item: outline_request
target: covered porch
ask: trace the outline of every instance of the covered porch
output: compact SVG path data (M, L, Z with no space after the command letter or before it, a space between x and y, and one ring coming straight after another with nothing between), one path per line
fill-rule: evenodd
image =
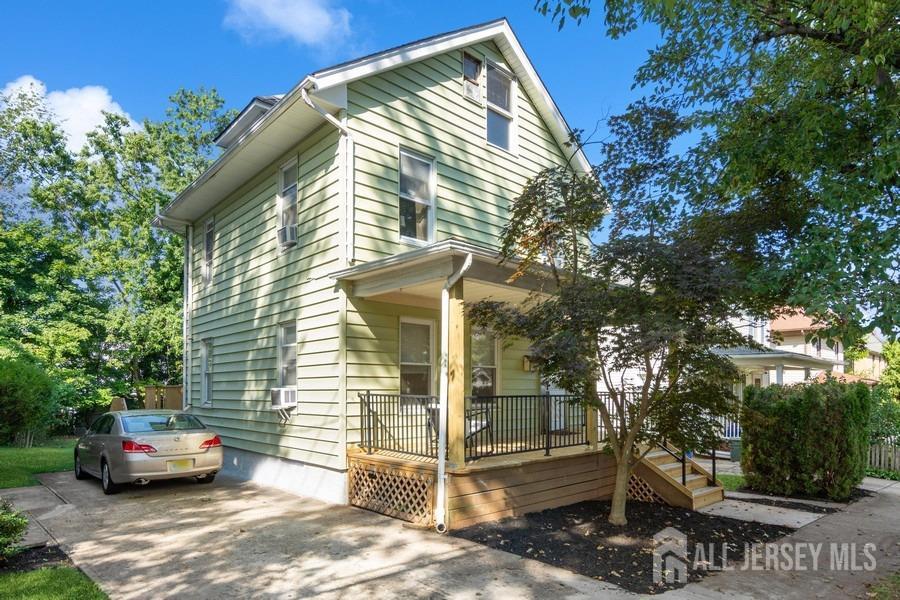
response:
M466 316L466 305L486 298L521 305L533 294L547 293L553 286L552 278L529 275L514 278L517 264L500 264L496 252L452 240L352 267L332 275L346 291L349 322L360 324L364 334L383 338L366 341L366 347L384 347L380 376L355 379L348 375L348 404L355 400L358 427L348 432L351 502L391 514L418 505L420 510L406 511L404 518L422 523L431 518L430 505L435 504L442 438L448 491L445 509L460 522L525 506L603 496L602 469L596 468L599 457L596 411L587 411L574 396L543 386L539 372L532 367L526 340L499 340L472 327ZM384 342L393 333L380 325L396 322L397 345ZM460 484L471 492L452 499ZM356 341L348 338L348 352L354 352ZM481 507L461 506L470 500ZM473 476L484 483L470 485ZM566 476L561 480L554 472L554 468ZM407 490L398 502L395 494Z

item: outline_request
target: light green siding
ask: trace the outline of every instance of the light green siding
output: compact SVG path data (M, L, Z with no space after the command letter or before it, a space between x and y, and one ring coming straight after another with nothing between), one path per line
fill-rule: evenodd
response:
M225 445L332 468L344 467L345 443L359 440L359 391L399 392L399 330L401 316L433 320L434 392L438 390L439 324L438 297L426 308L343 297L330 273L347 265L342 256L343 170L338 131L325 124L301 144L225 199L212 212L194 223L191 402L193 410L221 434ZM437 167L435 241L453 238L495 248L511 202L531 175L565 161L564 154L521 87L517 85L517 147L515 155L489 146L485 138L485 108L462 95L461 51L454 51L349 84L347 122L354 136L354 213L352 251L357 263L411 250L413 246L399 242L398 167L400 147L433 157ZM270 389L277 386L277 333L279 324L296 319L298 335L298 407L285 425L270 407ZM282 253L275 242L277 169L292 156L299 156L299 246ZM505 342L499 360L500 394L533 394L539 392L539 375L522 371L522 356L528 353L527 341ZM201 407L200 345L202 339L212 339L212 407ZM208 218L215 218L214 278L211 285L201 283L204 229ZM503 66L503 60L493 43L469 49Z
M564 162L564 154L521 86L517 86L517 115L518 149L515 155L486 143L485 107L462 96L462 51L454 51L352 83L348 87L349 126L353 130L356 148L355 165L355 255L358 260L371 260L414 248L399 241L398 172L399 152L401 147L435 158L437 171L437 189L435 241L451 238L469 241L487 247L496 246L507 215L510 201L519 194L527 179L543 169ZM493 43L479 45L468 50L504 66L503 59Z
M337 359L340 331L338 325L339 299L327 274L337 268L340 260L339 235L339 160L337 131L329 125L321 127L299 146L233 194L195 224L194 245L193 362L191 396L192 409L221 434L227 446L334 467L342 465L343 448L339 447L340 412ZM280 423L277 413L270 409L270 389L277 386L277 333L279 324L296 320L298 335L298 384L300 405L287 425ZM276 242L278 168L292 157L299 157L298 246L282 252ZM201 406L200 339L212 339L212 407ZM214 218L215 236L212 283L205 286L201 279L205 222Z

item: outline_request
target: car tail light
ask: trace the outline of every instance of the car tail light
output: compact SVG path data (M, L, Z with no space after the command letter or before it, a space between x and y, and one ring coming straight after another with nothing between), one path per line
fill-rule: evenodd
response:
M206 449L216 447L221 447L222 444L219 436L215 435L214 437L205 441L200 445L200 449Z
M141 444L131 440L122 440L122 448L125 453L137 453L141 452L148 453L153 453L157 452L157 449L151 445L147 444Z

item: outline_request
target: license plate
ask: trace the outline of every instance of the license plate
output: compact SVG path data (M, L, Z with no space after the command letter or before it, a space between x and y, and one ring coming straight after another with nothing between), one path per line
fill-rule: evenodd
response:
M169 472L177 472L191 470L194 465L194 459L182 459L180 460L173 460L167 461L167 467Z

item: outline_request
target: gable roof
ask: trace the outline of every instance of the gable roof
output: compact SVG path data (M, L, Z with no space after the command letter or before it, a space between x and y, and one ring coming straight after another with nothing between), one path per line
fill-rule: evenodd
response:
M423 39L311 73L255 119L245 118L242 127L232 128L242 116L237 118L216 140L227 136L227 147L205 172L183 190L161 213L164 219L154 219L159 226L165 219L177 221L195 221L222 199L280 157L300 140L323 124L323 116L302 100L304 91L315 99L316 103L333 115L346 107L346 85L353 81L437 55L488 41L495 43L557 142L562 146L569 141L570 129L511 28L504 18ZM589 173L591 167L583 151L578 149L572 159L573 168ZM241 114L254 106L255 99Z

